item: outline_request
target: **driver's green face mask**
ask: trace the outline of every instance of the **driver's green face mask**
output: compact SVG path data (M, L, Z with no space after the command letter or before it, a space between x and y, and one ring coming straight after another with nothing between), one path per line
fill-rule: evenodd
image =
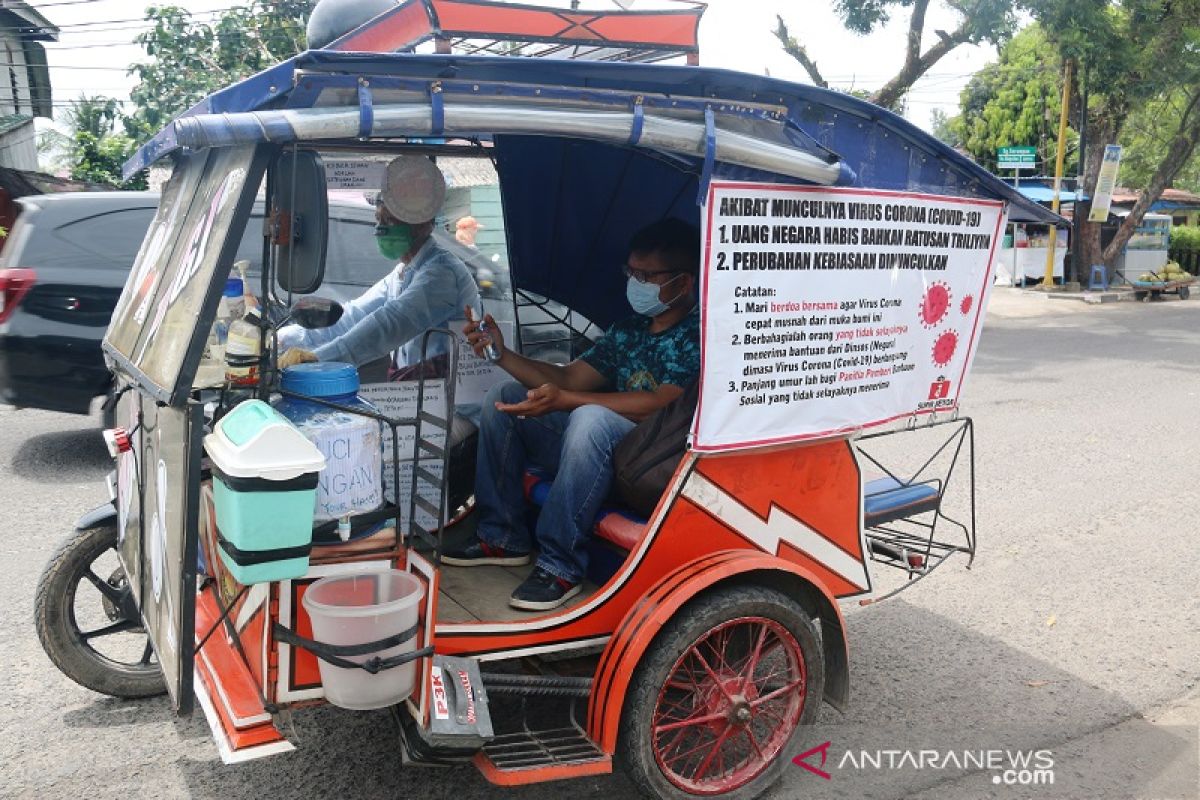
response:
M375 233L377 244L381 255L389 260L396 261L405 255L411 249L412 241L412 232L409 225L402 223L391 225L380 224L376 226Z

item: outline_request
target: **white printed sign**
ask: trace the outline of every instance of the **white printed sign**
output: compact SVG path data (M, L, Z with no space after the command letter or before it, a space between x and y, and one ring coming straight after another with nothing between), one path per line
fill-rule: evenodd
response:
M494 363L475 354L462 332L467 323L466 319L449 322L449 329L457 333L459 350L458 377L455 394L456 405L467 405L480 404L486 394L495 384L511 379L510 375ZM505 343L515 342L514 324L510 321L496 321Z
M1004 218L1002 202L897 192L714 181L710 188L703 234L701 397L693 429L694 450L718 451L820 438L916 415L955 410L971 363L992 278L992 265Z
M1091 208L1088 218L1088 222L1105 222L1108 218L1115 189L1123 150L1121 145L1110 144L1106 145L1103 159L1097 180L1096 189L1093 194Z
M386 383L365 384L360 387L359 395L374 405L384 415L393 419L411 419L417 416L418 381L398 381ZM402 527L407 524L411 497L413 456L415 448L416 432L413 426L402 426L397 428L400 468L400 493L398 505L400 510ZM390 502L397 502L392 458L393 444L390 428L385 428L383 436L383 478L385 498ZM425 385L424 407L427 412L446 418L445 384L440 381L427 381ZM423 438L441 449L445 447L446 431L427 423L423 427ZM420 486L420 496L434 505L439 505L440 493L423 481ZM441 461L422 460L422 466L438 477L443 473ZM418 509L417 522L427 529L436 528L436 522L427 514Z
M383 182L383 177L388 161L363 159L324 159L327 188L337 190L360 191L378 191Z

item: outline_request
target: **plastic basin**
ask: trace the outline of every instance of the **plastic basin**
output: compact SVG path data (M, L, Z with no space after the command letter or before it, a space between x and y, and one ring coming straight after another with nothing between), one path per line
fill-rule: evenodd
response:
M311 621L314 640L331 645L357 645L381 640L407 630L417 623L420 603L424 594L424 586L411 574L395 570L384 570L325 577L313 583L305 592L302 601ZM382 708L401 702L411 694L415 683L416 661L381 671L374 675L360 669L338 667L321 660L318 665L326 697L330 703L347 709L362 710ZM360 663L378 656L386 659L416 649L416 636L400 645L378 652L355 656L344 656L345 660Z

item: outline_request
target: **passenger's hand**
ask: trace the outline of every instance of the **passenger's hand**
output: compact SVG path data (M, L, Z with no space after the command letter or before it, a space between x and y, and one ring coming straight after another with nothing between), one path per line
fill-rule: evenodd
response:
M278 363L279 368L282 369L299 364L306 363L310 363L319 361L318 357L310 351L299 348L290 348L280 356Z
M474 316L474 310L468 305L465 309L467 322L463 329L463 332L476 355L481 358L486 358L485 349L488 344L493 344L496 349L497 359L503 357L505 350L503 336L493 317L485 312L484 319L484 325L487 331L481 330L481 326Z
M508 404L497 402L495 406L497 410L521 417L536 417L561 410L562 390L554 384L547 383L528 391L526 400L515 404Z

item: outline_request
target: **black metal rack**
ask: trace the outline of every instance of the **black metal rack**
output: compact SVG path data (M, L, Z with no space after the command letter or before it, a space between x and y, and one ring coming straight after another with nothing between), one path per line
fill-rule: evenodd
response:
M856 448L861 457L884 473L896 486L887 491L927 487L933 491L911 507L905 506L890 514L886 512L863 520L869 557L874 561L904 571L910 580L894 591L863 603L878 602L898 594L937 569L956 553L967 553L969 569L976 553L976 530L974 432L972 419L956 417L917 425L914 417L905 428L861 436L856 442ZM899 469L887 466L884 458L870 451L871 443L906 435L917 439L922 432L934 431L943 434L942 426L951 426L950 432L916 470L905 474ZM961 521L947 514L944 505L949 490L960 485L954 481L959 461L964 455L967 463L968 521Z

